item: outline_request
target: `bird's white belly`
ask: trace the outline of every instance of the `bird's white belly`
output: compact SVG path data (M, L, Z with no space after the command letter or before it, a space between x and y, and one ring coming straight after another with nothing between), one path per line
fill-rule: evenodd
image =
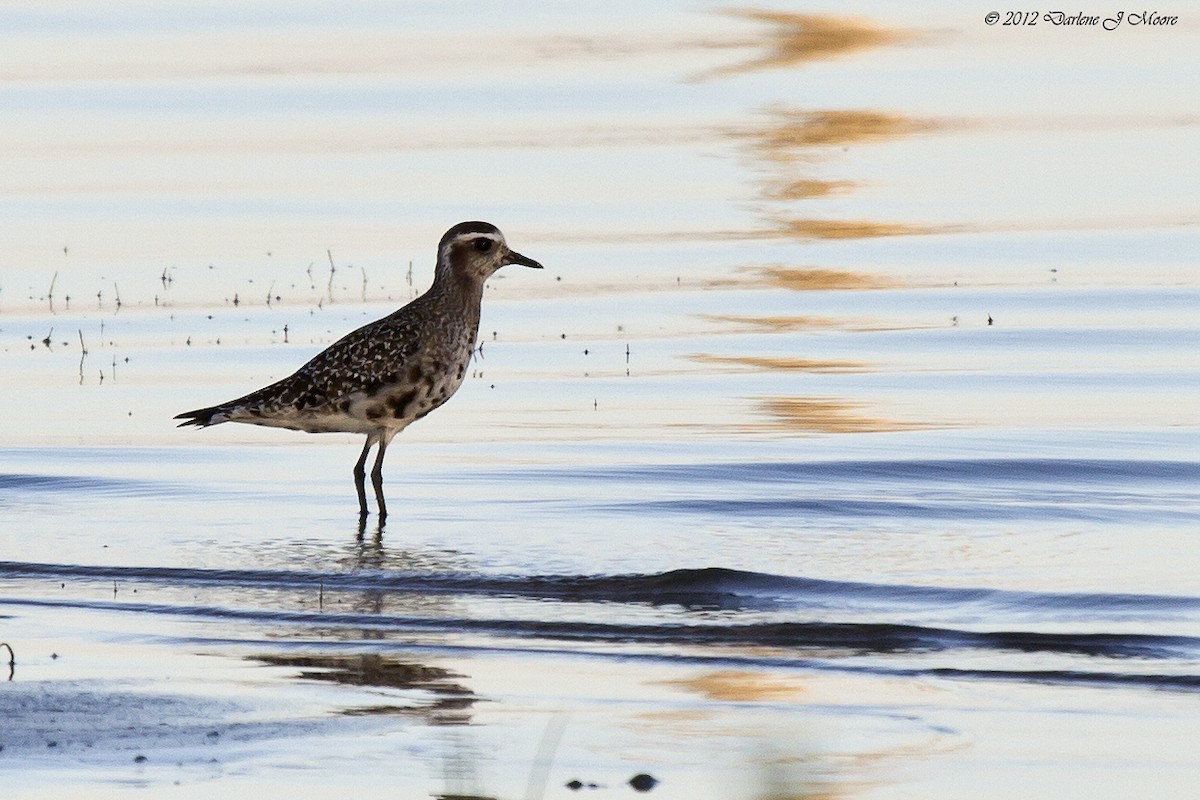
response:
M449 374L430 384L415 386L407 383L383 388L371 395L357 393L338 404L338 409L329 413L296 414L295 427L312 432L332 432L371 433L385 429L398 432L446 402L459 387L462 381L453 374Z

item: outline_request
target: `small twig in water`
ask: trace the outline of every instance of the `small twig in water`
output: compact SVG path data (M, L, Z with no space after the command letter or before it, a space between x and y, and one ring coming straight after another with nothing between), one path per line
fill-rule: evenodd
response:
M327 295L330 302L332 303L332 294L334 277L336 269L332 255L331 250L327 249L327 255L330 265L330 271L327 289Z
M54 290L58 275L58 271L55 272L48 290L47 296L49 304L49 309L52 314L55 313L54 304Z
M8 651L9 657L7 664L9 671L8 681L12 681L15 673L15 653L12 647L6 642L0 642L0 648L6 649Z
M84 363L88 354L88 350L83 338L81 328L78 332L81 348L81 357L79 365L79 384L82 385L84 381Z

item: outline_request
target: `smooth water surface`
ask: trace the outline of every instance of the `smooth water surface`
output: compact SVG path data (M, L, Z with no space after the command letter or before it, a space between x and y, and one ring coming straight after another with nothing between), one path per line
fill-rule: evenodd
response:
M1180 8L1177 25L1102 28L986 25L981 4L819 6L345 4L335 7L253 3L0 6L0 224L0 637L16 657L0 696L5 794L235 796L388 790L399 797L616 797L642 792L672 798L1189 797L1200 774L1194 743L1200 711L1200 272L1200 161L1194 100L1200 25ZM489 219L546 271L501 271L489 285L474 370L456 398L393 443L385 473L391 518L359 525L350 473L360 440L231 425L181 432L170 418L282 378L339 336L406 303L430 282L435 241L455 221Z

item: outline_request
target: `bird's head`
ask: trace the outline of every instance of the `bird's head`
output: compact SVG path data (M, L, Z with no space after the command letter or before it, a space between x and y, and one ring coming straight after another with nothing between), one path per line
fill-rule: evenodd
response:
M439 243L437 273L454 279L482 283L501 267L512 264L541 269L541 264L510 249L501 231L489 223L477 221L459 223L446 232Z

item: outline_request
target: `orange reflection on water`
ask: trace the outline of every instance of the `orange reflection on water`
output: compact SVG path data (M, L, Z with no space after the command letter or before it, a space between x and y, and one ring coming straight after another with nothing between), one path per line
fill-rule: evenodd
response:
M768 316L754 317L734 315L699 315L704 319L714 322L733 324L751 332L782 332L828 328L838 328L857 327L849 325L847 320L829 317L805 316Z
M788 267L781 264L740 268L739 272L750 276L708 281L707 285L714 288L732 288L763 285L800 291L859 290L892 289L904 287L900 282L887 278L842 270L804 267Z
M690 356L692 360L708 364L737 366L770 370L827 373L862 372L869 370L869 366L863 362L843 361L829 361L784 357L737 356L720 356L712 354L702 353Z
M772 418L767 427L818 433L860 433L905 431L928 428L928 424L894 420L869 415L861 412L867 407L865 403L829 398L805 397L771 397L760 400L762 407Z
M762 163L769 177L761 191L764 198L776 202L818 199L836 193L846 193L860 186L858 181L822 179L809 174L791 175L787 173L827 154L830 148L885 142L944 129L949 122L866 109L801 110L778 109L769 113L765 124L732 132L731 136L749 140L749 152ZM944 227L859 219L797 218L781 211L766 214L767 227L761 235L824 240L857 239L926 234L945 231Z
M930 234L936 232L947 232L947 228L900 223L873 222L868 220L793 219L779 217L770 219L775 229L771 233L807 239L856 239Z
M713 322L736 325L741 331L756 333L781 333L822 329L832 329L854 331L885 331L918 330L939 326L917 323L904 325L865 318L844 318L778 315L774 316L708 315L699 315L700 318Z
M719 76L800 66L816 61L831 59L851 53L897 43L912 38L911 34L905 31L882 28L860 19L821 14L792 13L780 11L753 9L730 9L723 13L769 25L757 43L767 50L762 56L742 63L713 70L708 76ZM727 47L729 43L715 43L711 46Z
M765 191L768 198L775 200L798 200L822 197L854 189L858 184L852 181L840 180L836 181L812 179L798 179L780 185Z
M879 289L898 289L905 285L892 279L843 270L826 270L802 266L785 266L774 264L765 266L747 266L737 271L749 277L720 278L706 283L709 287L721 289L764 285L781 289L793 289L799 291L841 291Z
M807 291L836 290L864 290L897 288L901 285L893 280L865 274L838 270L811 268L797 268L778 266L766 266L757 269L766 283L783 288Z
M708 699L720 702L758 701L790 699L805 694L808 689L798 680L776 676L760 671L727 669L710 672L691 678L666 683L694 692Z
M946 126L944 122L866 109L833 109L811 111L779 110L772 113L772 123L751 133L760 149L770 156L781 157L799 149L885 141L938 130Z

